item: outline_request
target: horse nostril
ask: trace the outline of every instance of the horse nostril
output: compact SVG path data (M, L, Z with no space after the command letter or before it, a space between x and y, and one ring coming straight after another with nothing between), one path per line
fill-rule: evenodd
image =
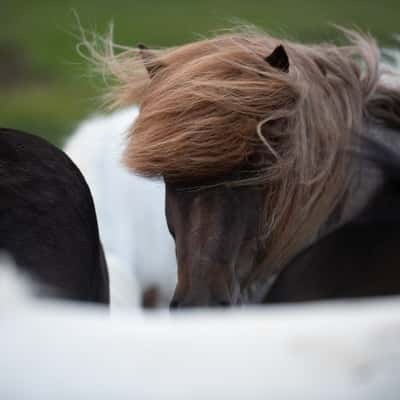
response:
M207 305L210 307L225 307L223 308L229 307L232 305L231 301L225 299L221 299L215 298L217 299L212 299Z
M176 300L172 300L170 303L169 307L171 308L169 309L174 309L179 307L179 302Z
M224 299L217 298L209 299L208 297L200 298L184 298L174 297L171 301L169 305L169 309L179 309L195 307L225 307L223 308L229 307L232 305L231 301Z
M171 309L175 308L179 308L181 305L181 301L177 299L172 299L170 303L169 304L169 308Z

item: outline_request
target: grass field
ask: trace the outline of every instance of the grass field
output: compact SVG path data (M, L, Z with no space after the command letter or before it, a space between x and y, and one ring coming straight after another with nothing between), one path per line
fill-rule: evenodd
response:
M96 98L101 92L99 81L90 76L87 66L77 53L75 47L78 41L76 36L77 26L72 10L77 12L84 27L101 32L106 31L108 22L112 19L115 25L115 40L126 45L135 45L140 42L156 46L174 45L189 41L216 29L232 26L235 20L254 24L274 34L312 42L335 39L336 33L329 24L334 23L350 27L357 27L370 32L378 38L382 44L393 45L392 34L400 31L400 0L333 0L329 1L313 0L249 0L245 1L233 0L172 1L150 0L145 1L107 0L87 1L53 0L0 0L0 125L14 127L38 133L48 138L56 144L61 144L64 136L70 132L79 120L100 107Z

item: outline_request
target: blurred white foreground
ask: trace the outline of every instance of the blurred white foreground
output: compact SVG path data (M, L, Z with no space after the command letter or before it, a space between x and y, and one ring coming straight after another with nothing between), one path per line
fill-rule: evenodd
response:
M229 311L196 311L171 315L166 311L157 313L125 312L111 316L107 310L102 308L30 300L13 281L13 275L9 273L11 290L4 290L0 296L0 399L62 400L115 399L169 399L173 400L250 399L300 399L309 400L368 399L387 400L400 398L400 298L390 298L371 301L326 303L317 305L240 309ZM4 289L6 284L3 273L1 277Z

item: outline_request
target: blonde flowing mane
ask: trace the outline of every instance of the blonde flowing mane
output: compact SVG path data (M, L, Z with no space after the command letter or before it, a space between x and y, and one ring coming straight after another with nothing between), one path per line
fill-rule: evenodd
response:
M270 269L278 268L316 234L345 193L348 185L350 158L346 149L355 142L355 133L360 131L367 102L381 90L378 48L372 38L350 31L344 31L350 43L344 46L327 44L310 46L275 38L251 29L229 33L177 47L151 51L151 57L144 57L139 49L125 48L119 54L115 54L115 46L109 40L104 52L99 52L89 44L90 57L96 60L104 72L113 76L117 82L108 99L114 107L137 102L140 106L140 114L130 130L124 160L127 167L140 175L193 183L198 178L222 177L244 164L254 164L254 173L234 183L245 185L258 185L267 188L265 214L266 236L269 247L267 263ZM290 65L287 73L269 65L264 59L279 45L283 45L288 55ZM144 64L155 72L150 79Z

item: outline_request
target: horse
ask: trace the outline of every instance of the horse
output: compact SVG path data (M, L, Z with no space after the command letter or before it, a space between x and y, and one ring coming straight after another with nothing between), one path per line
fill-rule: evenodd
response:
M168 305L176 284L176 264L173 241L167 229L164 214L164 205L165 191L162 183L151 181L129 173L120 161L125 145L126 132L139 113L135 106L106 115L94 115L82 121L67 139L63 149L79 168L85 178L92 193L98 221L100 234L109 271L110 283L111 308L164 307Z
M145 177L163 178L166 189L166 217L169 230L175 241L177 262L177 283L170 307L203 306L223 306L261 302L276 277L303 251L344 227L363 213L384 188L387 179L384 166L370 161L377 146L395 147L394 157L399 157L400 89L392 83L396 81L382 67L378 48L373 38L351 31L344 31L350 43L342 46L326 44L312 46L272 37L254 29L224 34L170 49L151 50L142 45L116 54L111 40L104 54L88 44L90 55L119 82L108 98L114 107L138 102L141 112L130 128L123 161L130 170ZM399 285L394 292L400 293Z
M0 251L11 257L20 270L37 282L40 295L54 297L59 299L109 304L109 288L107 267L99 235L95 210L90 191L80 171L63 152L40 137L13 129L0 128Z

